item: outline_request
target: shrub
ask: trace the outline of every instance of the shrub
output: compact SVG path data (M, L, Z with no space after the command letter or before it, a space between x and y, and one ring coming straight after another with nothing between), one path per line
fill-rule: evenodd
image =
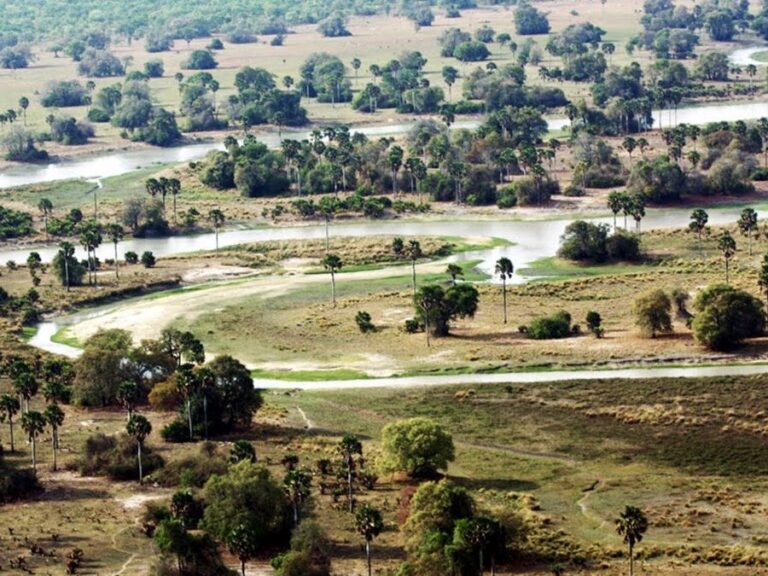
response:
M125 262L128 264L137 264L138 262L138 256L136 252L131 251L127 251L124 255Z
M24 499L42 490L41 486L36 475L32 469L24 468L17 469L6 467L0 462L0 503L6 503Z
M178 418L165 426L161 431L161 436L165 441L177 443L190 441L188 423L184 420Z
M197 454L192 454L171 462L156 473L155 478L160 485L168 487L179 486L189 488L202 488L211 476L226 474L229 464L226 457L218 451L214 443L202 443Z
M218 38L213 38L208 44L206 47L209 50L220 50L224 49L224 46L222 41Z
M708 287L697 295L694 304L697 312L692 325L695 338L708 348L715 350L728 350L738 346L744 339L762 335L765 329L766 318L762 302L747 292L721 284Z
M511 184L500 189L497 194L497 206L500 208L514 208L517 204L517 195L515 187Z
M382 469L387 472L403 471L415 478L428 478L434 476L438 470L447 468L448 464L455 459L455 450L451 435L430 418L416 417L391 423L385 426L382 432Z
M154 255L151 251L145 251L141 257L141 262L145 268L153 268L156 263L156 259Z
M527 334L529 338L539 340L567 338L571 333L571 317L569 313L565 311L558 311L550 316L537 318L530 323L527 328Z
M80 473L87 476L106 476L114 480L132 480L138 478L137 441L124 433L117 436L108 436L102 433L98 433L89 437L86 441L83 454L77 462L76 466ZM146 476L164 465L162 458L154 453L148 446L142 446L142 458L143 471Z
M609 260L614 261L635 262L640 260L642 256L640 248L640 243L639 239L636 235L627 233L622 231L618 231L607 238L606 243L607 256Z
M99 123L104 123L109 122L111 118L109 114L103 110L99 108L91 108L88 112L87 117L89 121Z
M404 325L404 330L408 333L413 334L420 331L424 328L419 321L419 320L413 318L409 319L406 319Z
M41 103L43 107L65 107L80 106L85 104L87 100L87 91L77 80L70 81L52 81L48 83L43 91L41 98Z
M367 333L375 331L375 325L372 323L370 313L363 311L358 311L355 317L355 321L361 333Z
M552 195L559 194L560 190L559 183L555 180L546 177L537 181L532 178L528 178L522 179L516 182L515 186L517 198L517 205L521 206L530 205L542 205L548 202Z
M340 15L331 15L320 23L317 29L324 37L341 37L350 36L351 34L347 27L346 19Z
M78 72L82 75L90 77L108 77L121 76L125 74L125 70L123 64L116 56L105 50L101 50L92 48L88 48L84 52L78 65Z
M195 50L190 55L186 61L182 65L182 69L201 70L208 70L216 68L218 64L212 54L206 50Z
M163 61L160 59L153 59L148 61L144 65L144 74L149 78L159 78L163 76L165 70Z
M637 326L641 329L642 333L653 338L658 334L672 333L671 306L671 299L661 290L654 290L637 298L634 303L634 310Z

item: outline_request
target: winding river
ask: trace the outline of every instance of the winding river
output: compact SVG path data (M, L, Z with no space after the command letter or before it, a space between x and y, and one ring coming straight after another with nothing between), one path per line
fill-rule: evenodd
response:
M496 237L511 241L511 245L455 256L455 259L478 260L481 271L492 274L495 262L501 256L510 257L519 272L536 260L554 255L565 227L573 218L564 217L550 220L438 221L390 221L334 223L331 228L333 236L356 237L376 235L482 237ZM602 377L626 378L753 374L768 371L768 366L755 365L735 366L722 365L709 367L643 368L612 370L583 370L536 373L517 372L504 374L441 376L324 382L287 382L276 380L259 380L257 386L267 388L340 388L378 386L405 386L425 384L477 384L489 382L535 382L572 379L577 380ZM44 166L15 167L0 173L0 188L72 178L97 179L129 173L139 168L159 163L180 163L199 159L213 149L221 149L223 145L211 142L192 144L174 148L116 152ZM653 113L656 120L666 126L675 123L699 124L714 121L750 120L768 115L768 99L681 107L674 115L667 111ZM157 239L127 239L120 244L120 250L140 253L149 250L159 257L212 249L215 241L214 235L208 233ZM315 239L325 237L325 227L320 225L227 230L219 235L219 244L223 247L252 242L275 240ZM75 316L42 323L30 344L55 353L76 357L80 350L50 340L60 325L78 320ZM644 230L687 226L691 211L679 209L652 209L643 221ZM409 131L415 121L388 125L352 128L369 136L395 135ZM740 208L723 208L710 210L710 223L714 225L736 221ZM0 262L25 260L32 248L0 247ZM277 131L264 130L257 137L270 146L278 146L281 141ZM57 251L54 246L34 247L45 261L50 261ZM548 118L550 130L559 130L568 125L567 118ZM284 130L281 137L301 139L308 136L308 131ZM454 123L454 128L475 128L479 119ZM110 306L102 306L78 314L97 315L107 310ZM111 245L100 248L104 258L111 256ZM592 218L593 221L611 223L613 218ZM516 272L513 282L524 282L525 278Z

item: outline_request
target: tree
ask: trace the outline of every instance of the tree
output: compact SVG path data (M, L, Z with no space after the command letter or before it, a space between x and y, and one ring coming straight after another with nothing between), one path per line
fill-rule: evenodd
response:
M705 210L698 208L693 211L690 217L691 221L688 228L697 234L698 242L698 248L701 253L702 249L702 233L706 228L708 221L708 215Z
M116 223L112 223L107 225L106 229L107 235L114 246L114 261L116 280L119 283L119 267L118 248L118 244L123 238L124 231L121 225Z
M598 312L594 311L589 311L586 316L586 323L588 328L597 338L601 338L604 332L602 325L602 320L601 316Z
M354 509L354 474L356 465L355 456L362 458L363 448L362 444L356 436L349 434L345 434L339 444L338 448L346 471L348 507L350 514Z
M412 281L413 293L415 297L416 291L416 264L417 260L423 256L423 253L419 241L414 240L410 240L406 249L406 252L412 264Z
M256 462L257 458L255 450L251 442L244 440L237 440L234 444L230 451L229 461L233 464L236 464L243 461L248 461L252 463Z
M46 424L46 419L40 412L27 410L22 416L21 422L21 426L27 435L32 445L32 458L33 472L36 472L37 455L36 450L36 438L45 430Z
M758 272L758 284L762 291L765 295L768 301L768 254L765 254L762 261L761 266Z
M438 470L447 468L448 464L455 459L454 445L451 435L433 420L422 417L416 417L391 423L384 427L382 434L383 468L389 472L403 471L415 478L427 478L435 476Z
M261 547L260 535L250 524L240 524L233 529L227 537L226 542L227 547L230 553L237 557L241 564L241 572L242 576L246 576L245 567L247 562L256 556Z
M352 59L351 64L352 67L355 72L355 82L357 85L358 77L358 72L361 67L362 63L360 59L356 57Z
M452 86L457 80L459 75L459 71L455 68L447 65L442 67L442 76L443 80L448 87L449 97L449 101L452 101Z
M294 526L299 526L301 508L306 499L310 496L311 480L311 474L301 469L292 469L287 472L283 483L285 492L292 506Z
M454 263L449 263L446 269L446 273L450 276L453 287L457 285L457 278L463 278L464 274L463 268L461 266Z
M15 415L19 412L21 407L18 398L10 394L4 394L0 396L0 422L8 420L10 432L10 451L14 452L15 450L13 428L13 420Z
M765 328L766 319L762 302L747 292L730 286L721 284L711 286L698 293L694 303L697 312L692 324L694 335L698 341L710 349L723 351L735 348L745 339L762 335Z
M751 257L752 255L752 234L758 227L758 217L757 212L753 209L748 207L742 210L738 223L739 228L743 234L748 235L748 252Z
M141 397L141 390L137 383L133 381L127 380L120 384L117 393L117 401L126 409L127 415L127 421L130 422L136 407Z
M139 478L139 483L143 485L142 451L144 442L152 430L152 426L148 419L142 415L134 414L128 422L126 427L127 433L137 442L137 454Z
M495 271L500 277L502 281L504 323L505 325L507 322L507 308L506 285L507 279L511 279L514 271L514 267L510 259L505 257L503 257L496 261Z
M387 157L391 171L393 196L397 196L397 179L399 171L403 164L404 150L399 146L395 145L390 148Z
M473 317L477 309L479 298L479 294L474 286L466 284L460 284L444 290L441 286L435 285L423 286L417 292L414 298L414 304L417 316L426 329L428 345L430 334L439 337L449 335L450 322L458 318Z
M613 228L615 233L617 228L616 219L618 213L622 211L625 201L626 194L618 191L614 191L609 194L608 199L608 206L613 214Z
M650 292L637 298L634 303L634 311L636 319L636 323L643 333L653 338L658 334L666 334L672 332L671 307L671 302L668 296L662 290L658 289Z
M326 254L322 261L322 264L325 270L328 271L331 277L332 287L332 301L334 308L336 305L336 293L335 274L343 267L343 263L340 257L334 254Z
M461 518L456 524L453 535L453 547L459 549L477 553L478 559L479 574L483 575L485 564L485 553L487 552L490 558L491 572L495 576L496 564L496 555L504 550L504 531L500 522L487 517Z
M29 412L29 402L31 398L37 394L39 386L38 380L28 366L24 365L24 368L12 375L12 381L13 389L24 402L24 408L25 412Z
M722 234L718 240L718 247L723 255L725 266L725 279L727 285L729 282L729 269L730 259L735 255L737 247L735 241L728 231L722 233Z
M648 521L645 515L639 508L632 506L626 506L624 510L616 521L616 529L618 534L622 537L624 542L628 547L628 551L630 566L630 576L634 576L634 548L637 543L641 542L648 528Z
M368 576L372 576L371 555L371 543L381 532L384 528L384 525L381 513L376 509L366 504L357 511L355 518L356 530L364 537L368 570Z
M56 404L49 404L46 408L43 414L46 422L51 430L51 435L53 458L53 470L57 472L57 454L59 446L58 431L64 421L65 415L62 409Z
M213 224L215 232L215 236L216 254L219 250L219 230L224 223L226 219L224 213L220 209L216 208L211 210L208 215L208 220Z
M51 201L47 198L41 198L38 204L38 208L43 216L44 222L44 226L46 234L46 240L49 236L48 219L51 214L53 210L53 205Z
M19 107L21 108L23 116L25 127L27 124L27 110L30 104L29 98L22 96L19 100Z

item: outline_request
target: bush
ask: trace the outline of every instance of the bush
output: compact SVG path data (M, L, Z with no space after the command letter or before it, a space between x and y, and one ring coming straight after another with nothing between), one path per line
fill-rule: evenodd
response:
M208 70L216 68L218 64L212 54L206 50L195 50L190 55L186 61L182 65L182 69L201 70Z
M654 290L636 299L633 306L636 319L637 326L641 329L642 333L653 338L658 334L672 333L671 304L671 299L661 290Z
M640 248L640 243L639 239L636 235L620 231L618 231L606 239L606 247L608 259L614 261L635 262L641 260L642 256Z
M222 42L219 38L213 38L208 44L206 47L209 50L220 50L224 49L224 46Z
M78 65L78 72L82 75L89 77L96 77L100 78L107 77L123 76L125 72L123 64L116 56L105 50L101 50L92 48L88 48L84 52Z
M728 350L737 347L745 339L762 335L765 329L766 318L762 302L747 292L727 285L713 285L698 293L694 303L697 313L693 321L692 327L696 340L712 350Z
M184 420L178 418L165 426L161 431L161 435L164 440L168 442L180 443L190 441L190 439L188 423Z
M162 486L169 487L202 488L211 476L226 474L229 466L227 458L217 450L215 444L206 442L201 445L198 453L189 455L171 462L156 473L155 479Z
M385 426L382 432L382 467L385 472L392 472L403 471L415 478L426 478L433 477L440 469L447 469L448 463L455 459L455 450L451 435L433 420L422 417L416 417L391 423Z
M372 323L370 313L363 311L358 311L355 317L355 321L361 333L365 333L374 332L376 328L374 324Z
M41 486L36 475L32 469L24 468L8 468L0 462L0 503L8 503L24 499L42 490Z
M502 209L507 208L514 208L517 204L517 193L514 185L509 185L500 189L497 194L497 206Z
M98 433L89 437L86 441L83 454L76 464L78 471L85 476L106 476L114 480L133 480L138 478L137 441L124 433L117 436L108 436L102 433ZM163 461L159 455L154 454L150 448L145 445L142 449L142 459L143 471L145 476L162 467Z
M530 35L547 34L551 28L547 16L526 2L521 2L515 12L514 16L516 32L521 35Z
M153 59L148 61L144 65L144 73L147 78L159 78L163 76L165 70L163 61L160 59Z
M569 313L565 311L559 311L550 316L535 318L527 327L527 334L529 338L537 340L554 339L558 339L565 338L571 335L571 317Z
M582 187L577 185L571 184L563 190L563 195L567 197L581 197L585 196L585 191Z
M67 145L82 145L87 143L89 138L94 136L94 132L93 128L90 124L79 121L72 117L56 117L50 124L51 136L52 140Z
M80 106L85 104L87 100L87 91L77 80L70 81L52 81L48 83L43 91L41 98L41 105L44 107L67 107Z
M242 29L236 29L229 32L226 36L227 41L233 44L242 44L255 43L257 40L257 36L252 32L248 30Z
M532 178L527 178L519 180L515 183L515 187L517 198L517 206L534 205L542 205L548 203L552 195L560 194L559 183L555 180L546 177L537 181Z
M131 251L127 251L124 255L125 263L133 265L138 263L138 256L136 252Z
M141 262L145 268L153 268L156 263L156 259L154 255L151 251L145 251L141 257Z
M108 113L99 108L91 108L88 112L87 117L89 121L99 123L104 123L109 122L111 118Z
M417 319L412 318L410 319L406 319L404 323L404 329L407 333L412 334L422 331L423 327Z
M351 34L347 28L346 19L340 15L331 15L320 23L317 29L324 37L341 37L350 36Z

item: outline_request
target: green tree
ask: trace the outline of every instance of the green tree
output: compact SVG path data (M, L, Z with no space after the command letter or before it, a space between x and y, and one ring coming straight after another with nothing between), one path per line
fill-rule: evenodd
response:
M25 127L27 124L27 110L30 104L29 98L22 96L19 100L19 107L21 108L23 116Z
M64 272L63 276L64 284L68 293L70 291L71 281L71 277L70 275L72 266L78 266L78 264L74 257L75 253L75 247L69 242L65 241L60 243L57 256L62 263ZM80 279L82 281L82 274Z
M420 242L416 240L410 240L406 249L406 253L412 264L412 283L413 293L415 297L417 287L416 280L416 261L424 255L420 245Z
M657 289L640 296L634 302L634 311L637 325L643 333L653 338L658 334L666 334L672 332L671 308L671 302L666 293L659 289Z
M641 542L648 528L648 521L645 515L639 508L632 506L626 506L624 510L616 521L616 529L618 534L622 537L624 542L628 547L628 551L630 566L630 576L634 576L634 549L637 543Z
M119 283L119 269L118 244L123 238L124 232L122 226L116 223L107 224L106 231L108 237L114 246L114 261L116 280Z
M46 198L41 198L38 203L38 208L43 216L45 232L46 232L46 240L49 236L48 220L53 210L53 204L50 199Z
M752 255L752 237L753 233L758 227L758 217L757 212L753 209L748 207L742 210L738 223L739 228L743 234L747 235L748 239L748 252L751 257Z
M481 517L459 519L456 524L453 535L453 547L476 553L478 557L479 574L483 575L486 557L490 560L491 571L494 576L496 572L496 556L504 551L504 530L500 523L490 518Z
M226 219L224 213L220 209L216 208L211 210L208 215L208 219L214 227L215 233L215 240L216 252L218 255L219 245L219 231Z
M126 409L127 415L127 421L130 421L137 405L141 398L141 390L138 384L135 381L127 380L120 384L117 393L117 401Z
M382 434L383 467L385 471L392 472L403 471L415 478L428 478L436 475L438 470L444 469L456 458L452 436L433 420L422 417L416 417L391 423L384 427Z
M57 455L59 447L59 439L58 432L65 419L65 415L62 409L56 404L49 404L46 408L43 414L46 422L51 430L51 435L53 458L53 470L57 472Z
M18 398L10 394L2 394L0 397L0 423L8 419L10 434L10 450L13 454L15 450L13 429L14 417L19 412L21 407Z
M455 68L447 65L442 67L442 76L443 80L448 87L449 97L449 101L452 101L452 86L457 80L459 75L459 71Z
M260 550L263 544L260 540L260 534L254 527L248 524L240 524L233 529L227 537L226 542L227 547L230 553L237 557L241 565L241 572L242 576L246 576L245 566L247 562L256 556Z
M143 484L142 449L145 441L152 431L152 426L148 419L142 415L134 414L128 422L126 428L127 433L137 442L137 455L139 478L139 483Z
M236 440L230 451L229 461L233 464L236 464L243 461L248 461L252 463L256 463L257 459L255 450L251 442L244 440Z
M183 573L186 561L190 554L193 543L192 539L180 520L169 518L161 522L158 526L153 538L155 543L163 554L172 554L176 557L179 574Z
M453 286L456 286L457 282L457 278L463 278L464 272L462 267L454 263L449 263L447 267L446 272L450 277Z
M360 59L356 57L351 60L351 65L355 73L355 84L357 84L358 78L358 74L359 70L361 67L362 63Z
M732 236L727 231L722 233L718 241L718 247L723 255L725 267L725 279L727 285L729 282L729 266L731 258L735 255L737 247L736 243Z
M414 298L414 304L417 317L425 327L428 345L430 334L437 337L448 336L450 329L450 323L458 318L473 317L478 308L479 294L474 286L467 284L458 284L445 290L439 285L422 286L417 292Z
M334 308L336 305L336 291L335 274L343 267L343 263L340 257L334 254L326 254L322 261L322 264L325 270L328 271L331 277L332 289L332 301Z
M699 292L694 302L697 312L692 323L692 327L696 340L711 350L729 350L738 346L745 339L762 335L765 329L766 318L762 302L747 292L730 286L721 284L711 286Z
M29 367L25 366L23 369L19 370L18 373L12 375L12 381L13 389L24 402L24 411L27 412L30 410L29 403L30 399L37 394L39 387L39 382Z
M393 196L397 196L397 180L400 169L403 165L404 153L403 149L399 146L395 145L390 148L388 152L387 158L391 172L392 182L392 188Z
M697 234L698 244L698 248L701 253L702 250L702 233L706 228L708 221L708 215L706 211L700 208L693 210L690 217L689 229Z
M511 279L514 271L514 267L510 259L505 257L503 257L496 261L495 271L500 277L502 281L503 305L504 324L507 324L507 306L506 283L507 279Z
M36 446L37 437L45 430L46 422L44 415L39 412L28 410L22 415L21 426L27 435L32 445L32 460L33 472L36 472L37 457Z
M357 511L355 518L356 530L364 537L368 572L368 576L372 576L371 549L371 542L384 530L384 525L381 513L376 509L366 504Z
M299 525L301 510L305 501L309 498L311 491L311 474L301 469L292 469L287 472L283 483L285 492L292 506L294 527Z
M344 469L346 473L348 508L350 513L354 511L354 479L355 471L357 466L356 457L362 459L363 449L362 444L358 438L351 434L345 434L339 444L338 449L342 459Z
M625 202L625 198L626 194L618 191L614 191L609 194L608 199L608 206L613 214L613 228L615 233L617 227L616 220L618 213L622 211Z

